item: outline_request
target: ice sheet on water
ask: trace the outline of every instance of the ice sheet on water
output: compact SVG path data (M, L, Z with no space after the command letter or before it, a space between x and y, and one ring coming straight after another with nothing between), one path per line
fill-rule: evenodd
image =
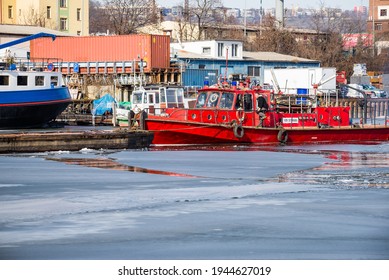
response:
M383 186L388 183L387 152L385 145L364 147L336 145L330 146L281 147L273 150L195 151L190 150L172 151L152 150L148 151L72 152L68 154L42 154L35 156L0 156L0 167L3 186L18 186L0 188L0 259L7 251L8 256L36 258L192 258L280 258L284 257L321 258L381 258L389 257L388 249L385 245L389 210L387 202L389 195ZM163 171L159 173L136 172L127 168L110 168L116 165L121 167L132 166L141 169ZM61 159L67 159L99 163L94 165L67 164ZM195 175L191 177L168 175L171 173ZM54 246L45 253L42 248L48 244ZM375 186L364 187L374 179ZM12 175L12 171L18 169L18 176ZM96 253L97 248L101 248L103 255ZM123 245L127 250L116 250Z

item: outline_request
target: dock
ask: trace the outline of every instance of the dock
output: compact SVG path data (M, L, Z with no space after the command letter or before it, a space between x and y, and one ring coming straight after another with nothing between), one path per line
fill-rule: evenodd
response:
M148 131L119 129L111 129L109 130L98 130L76 131L63 131L47 132L43 131L37 132L21 132L0 134L0 153L42 152L49 151L77 151L85 148L94 149L141 149L149 147L153 139L153 133Z

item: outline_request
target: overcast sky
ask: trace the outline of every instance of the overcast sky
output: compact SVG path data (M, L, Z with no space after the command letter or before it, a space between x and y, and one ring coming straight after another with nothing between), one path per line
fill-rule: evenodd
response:
M295 6L306 8L316 8L320 7L322 2L327 7L340 8L344 10L353 10L354 6L369 6L369 0L313 0L309 1L305 0L285 0L285 7L290 8L293 6L297 7ZM254 8L259 8L261 0L238 0L240 1L232 0L222 0L225 7L236 8ZM156 0L162 6L171 6L184 3L184 0ZM265 8L270 8L275 7L275 0L262 0L262 6Z

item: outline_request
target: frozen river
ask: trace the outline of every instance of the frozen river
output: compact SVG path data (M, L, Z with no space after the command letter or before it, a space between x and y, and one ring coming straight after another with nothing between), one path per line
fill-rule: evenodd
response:
M220 259L389 259L389 143L377 145L342 145L254 148L242 147L124 151L95 151L65 152L13 155L0 155L0 259Z

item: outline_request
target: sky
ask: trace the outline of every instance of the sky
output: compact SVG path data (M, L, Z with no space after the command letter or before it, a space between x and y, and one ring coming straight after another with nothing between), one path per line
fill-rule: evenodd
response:
M319 8L323 2L325 7L340 8L344 10L353 10L354 6L369 6L369 0L313 0L308 1L306 0L285 0L285 6L286 8L296 7L296 6L304 8ZM254 8L259 8L261 0L242 0L238 1L234 0L221 0L225 7L236 8ZM178 4L182 4L185 0L156 0L162 6L173 6ZM270 8L275 7L275 0L262 0L262 4L263 8Z

